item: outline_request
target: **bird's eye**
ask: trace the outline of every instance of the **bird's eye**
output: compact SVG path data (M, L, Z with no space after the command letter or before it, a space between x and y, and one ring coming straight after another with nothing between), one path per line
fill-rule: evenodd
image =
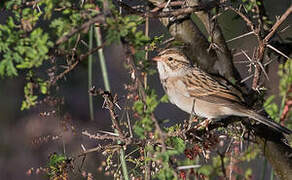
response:
M168 57L168 60L171 61L174 59L172 57Z

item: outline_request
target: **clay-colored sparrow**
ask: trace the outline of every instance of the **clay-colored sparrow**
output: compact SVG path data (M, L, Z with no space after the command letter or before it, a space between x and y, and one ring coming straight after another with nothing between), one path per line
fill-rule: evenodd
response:
M212 76L198 68L190 64L188 58L178 49L173 48L162 51L157 57L153 58L153 60L157 61L157 66L161 82L169 98L170 102L174 104L187 113L194 113L199 116L204 117L209 119L222 118L233 115L235 116L248 117L260 122L280 132L292 134L292 131L282 126L281 125L262 116L253 110L248 108L245 104L241 92L231 85L227 85L227 81L214 79Z

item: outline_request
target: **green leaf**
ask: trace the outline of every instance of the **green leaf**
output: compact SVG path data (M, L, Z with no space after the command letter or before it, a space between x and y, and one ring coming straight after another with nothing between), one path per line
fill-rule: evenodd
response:
M61 154L53 154L52 156L51 154L48 165L51 167L55 167L59 164L62 163L64 163L66 159L66 156Z
M245 172L244 176L246 180L247 179L251 179L252 175L252 169L250 168L248 168Z
M47 83L45 82L41 82L43 83L39 83L41 92L43 94L47 94Z
M165 95L161 97L160 102L164 103L168 103L169 101L167 94L165 94Z
M208 165L205 165L203 166L198 169L198 173L201 174L205 175L206 176L210 176L212 172L213 169L212 166Z
M182 138L176 137L171 137L167 139L166 144L169 146L174 148L175 150L176 151L172 153L175 153L171 155L183 153L186 147L184 140L180 139Z
M137 113L141 115L142 113L143 115L144 109L144 105L142 101L140 100L139 100L135 102L133 106L134 111L139 112Z

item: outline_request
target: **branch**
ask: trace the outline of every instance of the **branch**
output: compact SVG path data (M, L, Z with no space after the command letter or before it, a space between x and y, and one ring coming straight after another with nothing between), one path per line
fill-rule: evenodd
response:
M77 157L84 156L87 154L94 152L102 151L104 150L116 148L122 148L122 145L104 145L102 146L101 145L97 146L97 147L86 150L76 156L79 156Z
M133 8L125 3L121 1L119 1L118 4L130 13L146 17L156 18L173 17L182 15L186 15L190 14L194 12L201 11L207 11L213 8L218 6L220 4L216 1L211 1L211 2L198 5L194 6L182 7L180 9L164 11L160 12L157 12L165 7L166 3L162 3L160 4L155 8L149 12L140 11L136 9ZM174 1L176 2L171 2L170 1L169 6L177 6L182 5L185 3L181 1Z
M215 43L219 45L219 53L218 53L212 48L208 51L210 45L207 39L192 20L188 14L176 17L168 18L161 18L160 20L165 27L167 27L170 33L176 40L184 43L188 46L184 52L189 58L204 70L212 74L219 74L229 80L235 78L233 77L238 77L234 71L234 67L232 63L232 57L227 54L229 54L227 46L221 45L225 43L219 35L221 34L216 30L214 35L216 42ZM201 7L205 7L209 10L215 7L221 7L226 5L217 1L213 1L205 3L195 4L194 5L193 0L186 1L186 5L188 5L191 7L197 6ZM163 2L162 0L148 0L157 6ZM202 10L200 13L204 13ZM220 50L224 50L221 53ZM218 36L218 41L216 40ZM205 28L208 29L208 27Z
M105 108L109 110L111 118L113 122L113 128L117 130L118 133L120 138L125 139L125 135L123 133L122 129L120 127L118 120L118 116L115 111L114 108L116 106L117 100L117 96L111 96L113 95L109 92L108 91L104 91L101 89L95 90L97 89L94 88L90 90L90 93L94 95L94 94L98 94L102 96L104 98L106 107Z
M94 53L105 46L105 43L100 46L94 48L85 53L80 55L73 64L67 67L67 69L52 79L47 82L49 85L50 86L55 85L57 81L61 79L67 74L73 70L79 63L85 59L90 55Z
M55 46L57 46L65 42L69 39L75 34L83 30L84 29L89 28L92 24L97 23L101 24L104 23L105 23L105 18L104 14L99 14L97 15L77 28L72 28L69 33L68 33L65 35L61 37L56 41Z
M265 43L266 41L267 43L274 34L278 28L287 18L292 12L292 4L281 17L280 19L276 21L276 22L271 29L270 32L264 39Z
M246 17L243 13L236 9L231 6L228 6L227 9L229 9L233 11L237 14L246 22L247 26L249 26L252 31L256 31L255 30L254 24L250 21L248 17Z
M151 12L156 12L166 7L166 5L170 6L171 7L176 6L180 6L185 4L185 2L183 1L172 1L167 4L167 2L165 2L158 4L155 8L150 11Z
M260 35L260 28L262 28L262 26L258 26L256 29L255 26L247 16L246 16L238 10L233 8L234 7L229 6L226 8L233 11L237 14L245 21L247 25L253 32L256 36L258 41L258 46L256 52L256 60L254 76L252 84L252 88L255 90L258 90L258 85L260 78L261 73L262 69L264 71L262 64L261 64L263 60L266 46L267 46L267 43L274 34L278 28L289 15L291 14L292 10L292 4L281 17L273 26L271 29L269 34L263 39Z
M131 49L130 45L126 43L123 43L125 55L126 55L127 64L128 64L131 70L131 73L134 73L134 79L137 84L139 89L141 93L141 97L144 104L146 104L146 99L147 95L144 88L142 78L143 80L143 78L136 67L134 60L133 49ZM166 137L165 139L166 134L162 131L156 118L152 112L151 115L151 120L152 120L159 135L161 139L160 138L160 142L162 146L162 151L164 152L166 151L166 147L165 143Z
M227 79L231 81L235 78L239 83L241 79L241 78L239 73L235 67L234 67L232 54L228 47L228 46L222 32L221 28L218 23L217 18L213 18L218 16L216 15L215 14L212 18L210 11L200 11L195 13L204 25L207 31L210 38L211 36L211 40L209 48L215 51L217 59L215 66L218 66L219 74ZM197 0L188 0L186 1L188 5L200 5ZM214 7L218 10L218 8L226 6L224 3L219 4L217 1L218 5Z
M292 150L290 146L280 141L279 142L271 141L267 141L267 140L263 138L257 137L256 140L257 142L260 146L265 156L275 171L279 179L284 180L288 180L292 179Z

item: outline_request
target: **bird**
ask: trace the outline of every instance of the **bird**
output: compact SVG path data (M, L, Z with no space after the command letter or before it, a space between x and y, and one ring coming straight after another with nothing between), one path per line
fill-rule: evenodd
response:
M291 130L261 115L251 108L249 108L246 104L241 91L223 78L214 77L214 76L208 73L191 63L188 57L178 48L169 48L160 52L153 60L157 62L157 67L161 83L165 92L168 96L169 101L185 112L209 119L221 119L230 116L234 116L247 117L255 120L270 127L278 132L288 134L292 134Z

